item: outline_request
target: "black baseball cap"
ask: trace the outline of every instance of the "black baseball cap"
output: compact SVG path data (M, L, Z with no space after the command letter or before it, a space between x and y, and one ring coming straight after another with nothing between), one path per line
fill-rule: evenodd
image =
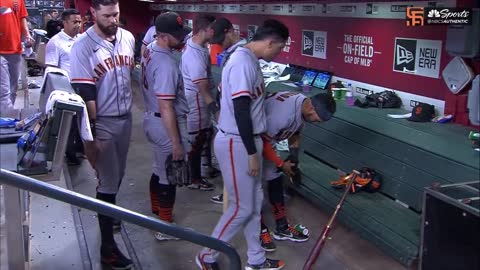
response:
M418 103L412 110L411 116L407 119L407 120L415 122L430 122L435 116L435 110L434 106L429 104L423 103Z
M222 44L225 39L225 36L227 32L231 29L233 29L233 25L232 24L228 19L224 18L218 18L211 26L212 31L213 30L214 34L212 38L209 40L210 44Z
M323 122L325 122L331 119L334 114L336 110L336 105L335 101L331 95L332 94L326 93L321 93L311 97L311 101L316 113L320 117Z
M183 20L177 13L173 12L168 12L161 14L156 18L155 23L155 27L157 32L169 34L173 36L181 42L183 42L186 36L190 33L191 29L183 25Z

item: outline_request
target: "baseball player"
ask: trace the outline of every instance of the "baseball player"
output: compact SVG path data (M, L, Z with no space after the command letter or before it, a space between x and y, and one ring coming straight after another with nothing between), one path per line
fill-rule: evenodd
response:
M213 131L210 116L211 115L219 114L215 111L216 105L212 90L214 85L210 65L210 57L207 44L212 35L210 27L215 20L215 17L205 14L200 14L194 20L193 37L187 40L181 59L181 70L185 87L185 94L189 108L189 113L187 117L187 128L190 139L191 146L191 150L188 155L191 168L191 173L192 183L189 188L194 189L198 189L206 191L214 189L214 185L201 177L201 156L204 146L210 141L210 137Z
M188 135L186 127L187 123L188 106L183 85L182 77L177 60L174 57L172 50L183 46L182 42L190 30L183 26L181 17L177 13L169 12L160 15L156 19L155 24L157 37L155 42L149 44L142 57L143 91L146 108L144 119L144 131L148 140L152 145L154 153L153 171L150 181L150 192L152 207L152 212L165 222L173 222L173 210L176 194L176 185L169 182L166 172L166 160L170 154L173 161L186 160L186 154L189 150ZM155 238L160 241L177 239L155 231Z
M305 122L324 122L329 120L332 116L336 109L335 100L328 94L319 94L309 99L301 93L289 92L279 92L268 95L265 102L265 108L267 120L267 131L263 137L265 142L264 149L263 177L267 182L267 193L271 204L276 223L276 229L272 236L277 240L289 240L295 242L302 242L307 241L309 237L297 231L288 223L285 211L283 180L283 176L282 171L289 176L293 175L292 166L297 165L281 159L272 147L277 142L288 139L290 148L290 153L298 161L299 134ZM277 248L271 238L271 234L262 219L262 225L260 237L261 243L265 251L273 251ZM211 199L218 203L223 203L223 197L221 193Z
M337 108L334 100L330 94L326 93L318 94L309 98L300 93L292 92L279 92L268 95L265 102L265 106L267 121L267 131L263 137L265 140L264 148L263 179L267 181L267 192L272 208L276 224L276 229L272 236L277 240L289 240L295 242L302 242L307 241L309 237L298 231L288 223L285 211L283 180L283 175L282 171L289 176L293 176L294 172L289 161L284 162L277 154L273 148L274 144L280 141L288 139L291 159L298 164L299 134L304 125L304 122L324 122L329 120ZM260 237L262 243L262 247L267 251L274 251L276 247L271 239L269 230L262 220L262 225Z
M98 182L96 198L114 204L125 171L127 155L130 141L132 121L131 113L132 97L131 81L130 74L134 66L134 38L131 33L118 27L118 22L120 10L118 0L92 0L91 11L96 20L96 24L79 37L72 47L71 52L71 79L72 85L76 92L80 94L86 103L94 137L94 142L85 142L85 152L90 163L97 173ZM101 262L115 269L129 269L133 263L118 249L113 236L113 219L109 217L99 214L98 218L101 232Z
M145 50L147 46L155 40L156 34L156 30L155 23L152 24L148 29L142 41L141 52L142 57L143 55ZM170 11L168 9L164 9L162 10L161 10L159 15L165 13ZM154 21L155 22L155 18Z
M222 91L218 131L215 137L214 148L229 198L228 208L223 214L213 232L212 237L228 242L243 228L248 248L247 253L248 257L247 270L272 270L281 269L285 265L283 261L266 258L259 239L260 229L261 208L263 200L263 194L261 177L262 173L262 167L261 156L263 145L260 135L266 131L266 119L264 107L265 89L263 78L258 59L260 58L270 61L281 52L289 35L288 27L276 20L266 20L258 30L250 43L242 47L238 47L231 55L222 72ZM196 258L197 265L202 269L219 269L216 259L218 253L210 249L203 249Z
M61 14L64 29L50 39L46 46L45 63L49 66L58 67L66 71L70 78L71 77L70 68L70 54L71 48L76 39L81 27L81 16L79 11L74 9L68 9L63 11L62 16ZM80 164L80 161L77 159L76 152L83 152L83 146L78 131L77 125L74 124L69 135L66 153L67 160L70 166ZM75 116L72 123L76 123L77 119Z
M220 44L224 50L224 58L227 58L237 47L245 45L247 42L246 40L241 38L239 34L234 30L233 25L228 19L224 18L219 18L213 23L211 27L213 31L213 35L209 42L212 44Z

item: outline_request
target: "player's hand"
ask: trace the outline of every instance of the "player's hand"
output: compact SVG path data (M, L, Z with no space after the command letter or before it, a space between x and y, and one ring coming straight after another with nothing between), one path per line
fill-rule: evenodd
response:
M35 41L29 34L25 39L26 48L27 47L33 47Z
M282 171L290 177L294 176L295 174L294 169L296 165L296 164L289 160L285 161L282 167L281 166Z
M184 150L182 144L178 143L179 144L173 144L172 156L172 160L174 161L183 160L185 159L185 155Z
M260 171L260 161L258 153L251 155L248 156L248 165L249 163L248 173L249 175L255 177L259 175Z
M99 146L97 141L95 140L93 141L85 141L84 146L85 154L87 158L93 169L95 169L95 166L99 150Z

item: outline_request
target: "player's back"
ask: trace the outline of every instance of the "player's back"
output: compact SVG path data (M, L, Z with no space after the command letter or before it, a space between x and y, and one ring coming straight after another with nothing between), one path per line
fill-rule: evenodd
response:
M204 80L208 80L210 85L209 89L213 88L213 79L211 71L210 60L208 49L203 47L195 43L191 38L187 40L181 59L180 68L182 73L184 85L186 91L191 91L198 92L198 88L196 84L200 81Z
M218 126L221 129L225 132L233 134L239 134L238 127L235 120L233 106L233 99L239 97L246 96L251 98L250 112L252 120L253 130L254 134L260 134L266 131L266 122L264 105L265 93L265 89L263 77L257 57L248 48L238 47L231 55L226 63L222 72L221 89L221 109Z
M265 109L267 121L267 134L273 141L279 141L287 139L301 128L304 122L302 116L302 104L307 97L300 93L292 92L278 92L267 95L265 102Z
M142 86L146 110L152 112L159 112L158 99L174 99L174 105L177 116L182 115L186 115L188 112L188 105L186 101L183 85L183 80L179 68L178 63L175 59L171 51L166 49L161 48L154 43L152 43L147 46L141 61L142 69ZM176 89L163 89L166 85L176 87Z

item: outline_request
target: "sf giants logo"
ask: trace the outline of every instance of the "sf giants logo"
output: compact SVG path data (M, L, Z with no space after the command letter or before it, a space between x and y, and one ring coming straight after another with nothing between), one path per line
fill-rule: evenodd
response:
M416 25L423 26L424 24L424 8L422 7L407 7L406 14L406 25L409 26L418 26Z
M422 107L419 107L415 108L415 114L417 115L421 115L423 110L423 108Z

